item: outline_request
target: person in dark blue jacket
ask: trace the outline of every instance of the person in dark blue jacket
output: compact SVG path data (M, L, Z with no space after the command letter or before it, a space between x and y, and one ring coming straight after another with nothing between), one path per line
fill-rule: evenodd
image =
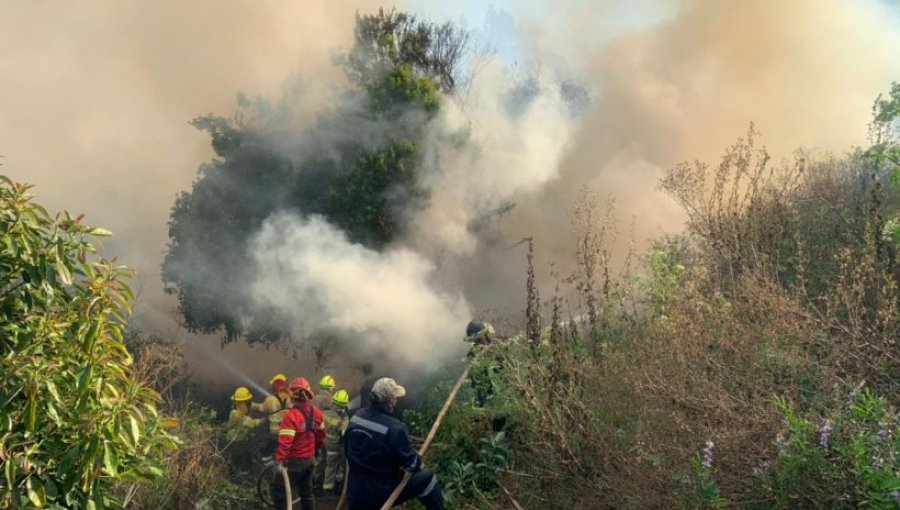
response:
M443 497L435 475L432 471L424 467L422 460L410 442L406 425L392 416L397 404L397 399L406 395L405 389L390 378L381 378L372 386L370 405L361 409L352 417L344 439L346 457L349 464L348 503L350 510L378 510L401 481L405 470L412 473L410 481L397 500L398 504L417 497L427 510L443 510Z

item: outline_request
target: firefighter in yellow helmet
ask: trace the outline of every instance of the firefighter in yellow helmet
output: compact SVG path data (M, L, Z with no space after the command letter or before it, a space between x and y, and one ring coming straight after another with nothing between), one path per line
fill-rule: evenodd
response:
M231 398L234 406L229 416L229 425L244 427L248 429L254 428L262 423L263 419L255 419L249 416L249 404L253 397L249 389L245 387L238 387L235 391Z
M330 375L326 374L319 380L319 390L315 397L311 400L311 404L323 412L330 410L333 396L332 391L335 386L335 379ZM324 444L316 454L317 462L314 479L316 490L321 493L323 489L323 483L326 465L326 453Z
M326 434L325 443L326 457L323 490L327 492L336 490L336 482L339 487L343 480L345 463L345 458L342 446L342 438L349 424L347 408L349 401L349 394L344 390L340 390L333 395L331 408L323 412Z
M263 462L267 463L271 461L276 449L278 445L278 434L280 424L286 411L291 408L293 404L287 382L287 377L283 374L279 373L272 377L269 382L273 394L266 397L262 403L254 403L250 406L252 410L261 412L266 414L269 426L269 434L266 443L264 453Z
M330 375L324 375L319 382L319 391L313 399L312 398L311 404L323 411L330 409L333 397L332 392L335 386L335 379Z

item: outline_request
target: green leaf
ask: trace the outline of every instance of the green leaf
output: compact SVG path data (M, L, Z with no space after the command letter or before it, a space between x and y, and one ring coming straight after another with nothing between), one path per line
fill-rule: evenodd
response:
M57 410L55 406L52 402L47 402L47 413L53 421L55 423L60 426L62 423Z
M95 236L103 237L107 237L114 236L112 232L106 229L97 227L89 231L89 233Z
M16 462L4 462L4 475L5 473L7 487L14 487L17 473L16 466Z
M26 437L30 436L35 430L37 415L37 400L35 395L30 395L27 402L26 407Z
M47 391L54 399L58 404L63 402L60 396L56 385L53 380L49 379L45 379L44 383Z
M129 415L131 438L136 446L139 442L141 435L139 424L137 420L133 415Z
M109 476L114 478L118 478L118 458L114 448L109 444L111 443L104 441L104 449L103 460L104 468Z
M28 498L37 508L44 508L46 501L46 495L42 484L32 476L27 478L26 487Z
M71 285L73 281L72 275L68 268L60 261L56 261L55 265L57 273L59 277L63 284L67 285Z

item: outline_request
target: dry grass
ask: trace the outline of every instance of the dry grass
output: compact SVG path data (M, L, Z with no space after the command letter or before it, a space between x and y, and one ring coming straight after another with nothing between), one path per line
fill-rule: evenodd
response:
M752 131L729 149L715 170L699 163L676 166L660 184L683 205L689 216L687 235L658 245L668 256L666 268L643 269L643 278L631 273L632 256L625 257L624 270L613 270L611 251L615 243L614 210L586 194L573 212L578 272L563 281L575 287L575 319L560 326L561 303L559 295L546 302L552 319L535 358L534 351L515 339L493 353L502 370L506 398L519 406L524 416L512 427L518 475L507 480L511 490L534 508L671 508L678 505L691 460L709 439L716 443L716 481L725 499L736 505L749 497L752 468L773 454L775 437L785 428L772 397L784 396L798 409L816 414L834 397L835 390L864 381L891 400L900 395L900 369L896 348L900 333L897 251L876 236L887 208L900 206L899 197L887 195L880 183L884 178L859 158L813 160L801 154L790 163L774 167ZM541 323L534 306L530 306L528 323Z

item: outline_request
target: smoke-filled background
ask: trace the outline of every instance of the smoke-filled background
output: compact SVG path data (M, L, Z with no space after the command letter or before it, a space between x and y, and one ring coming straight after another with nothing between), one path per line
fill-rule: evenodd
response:
M246 291L254 302L289 320L297 338L322 332L353 339L358 348L339 367L396 352L398 361L430 367L459 352L465 321L486 308L514 318L524 304L524 250L513 247L521 238L534 237L540 275L547 286L550 260L564 266L573 251L570 221L571 208L583 187L616 200L620 230L640 246L682 224L675 206L654 189L664 169L686 159L712 160L754 121L777 159L802 146L841 153L865 141L868 105L900 71L900 13L892 3L875 0L581 2L411 3L397 5L434 21L453 20L472 33L472 48L491 50L465 60L472 81L427 124L423 157L424 175L432 194L426 208L410 213L408 234L382 251L359 246L321 218L279 214L264 222L254 239L254 261L261 270ZM277 351L235 343L218 352L218 335L195 337L180 327L174 299L163 294L159 268L167 249L167 220L177 193L190 189L200 165L214 157L207 135L188 124L198 114L232 114L237 91L290 102L297 136L310 133L322 111L353 108L352 100L333 91L344 79L332 57L352 44L354 12L370 13L384 3L340 1L99 3L23 2L6 5L0 24L0 146L5 174L37 185L35 193L48 208L87 212L89 221L116 232L107 250L138 270L135 324L141 329L188 341L198 377L222 382L219 358L261 381L276 371L313 371L312 363L297 364ZM385 126L360 126L357 135L376 136ZM305 138L325 145L332 143L325 133Z

